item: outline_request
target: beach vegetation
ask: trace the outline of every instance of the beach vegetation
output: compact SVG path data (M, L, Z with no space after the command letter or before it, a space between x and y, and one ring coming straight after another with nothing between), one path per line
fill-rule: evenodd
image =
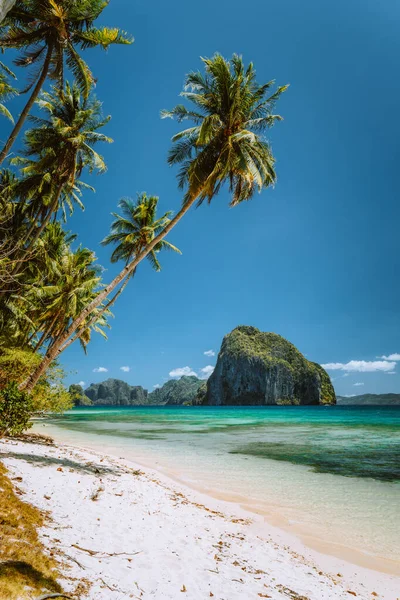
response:
M14 61L17 66L29 69L29 83L20 93L30 93L28 100L17 121L0 155L0 165L4 161L18 136L47 78L56 81L59 89L63 89L65 66L72 73L83 95L87 98L95 80L87 64L81 55L82 51L96 47L106 49L113 44L131 44L133 39L120 29L105 27L95 27L95 23L109 3L109 0L39 0L18 0L0 25L0 48L17 50L18 54Z
M22 492L10 481L5 467L0 462L0 599L5 600L19 600L37 597L41 594L47 593L62 593L62 588L58 581L60 577L59 564L46 550L38 535L38 529L44 525L44 518L41 512L31 505L22 501L21 496ZM14 394L21 393L13 386Z
M0 391L0 437L7 435L19 435L31 426L30 420L33 412L33 407L32 396L18 389L18 385L13 381Z
M73 399L63 384L65 374L62 368L54 363L36 385L31 395L18 391L18 386L27 376L34 366L40 362L40 356L31 350L23 350L16 348L3 348L0 357L0 435L16 435L29 428L32 416L49 412L60 413L73 407Z
M69 387L68 392L75 407L76 406L91 406L92 402L85 393L81 385L77 384L71 384Z

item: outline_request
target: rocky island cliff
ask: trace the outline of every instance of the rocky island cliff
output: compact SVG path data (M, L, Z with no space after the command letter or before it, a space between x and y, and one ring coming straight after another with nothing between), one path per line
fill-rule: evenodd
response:
M139 386L131 386L122 380L110 378L103 382L96 384L92 383L83 393L89 398L93 405L100 406L124 406L145 405L149 403L148 396L148 391Z
M328 405L336 403L335 392L329 376L321 366L306 359L295 346L279 335L272 333L265 333L252 326L240 326L224 337L215 369L208 381L203 403L211 405Z
M199 389L205 382L194 376L183 376L177 380L173 379L169 380L161 387L150 393L148 397L150 403L157 405L188 405L193 404Z

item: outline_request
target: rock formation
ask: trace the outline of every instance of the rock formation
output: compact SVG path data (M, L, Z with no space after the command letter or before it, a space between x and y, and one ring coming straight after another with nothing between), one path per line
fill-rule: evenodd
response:
M215 369L208 381L204 403L211 405L282 405L299 404L303 405L336 404L336 399L334 389L327 373L320 365L309 361L298 351L294 345L275 333L265 333L252 326L240 326L224 337Z
M193 404L199 389L205 382L194 376L184 376L177 380L168 380L162 387L155 390L149 394L149 402L152 404L175 405L188 405Z
M148 392L140 386L131 386L127 383L121 380L111 378L101 383L95 384L92 383L85 391L86 396L91 400L93 405L98 406L106 405L113 406L123 406L144 405L149 404Z

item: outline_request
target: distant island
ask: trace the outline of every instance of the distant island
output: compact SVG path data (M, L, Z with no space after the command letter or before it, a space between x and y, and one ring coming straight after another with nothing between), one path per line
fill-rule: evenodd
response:
M208 381L204 402L210 405L328 405L336 403L335 392L329 376L319 364L307 360L295 346L278 334L263 332L252 326L239 326L224 337L215 369Z
M173 405L177 406L206 405L214 406L231 405L325 405L358 406L362 405L381 406L400 406L400 394L366 394L352 397L336 396L329 375L319 364L309 361L295 346L278 334L263 332L252 326L238 326L223 338L215 369L207 382L195 376L184 376L179 379L172 379L150 393L141 386L132 386L122 380L110 378L100 383L92 383L85 391L80 385L72 385L70 389L76 405L113 406L158 406Z
M345 406L400 406L400 394L390 393L386 394L366 394L354 396L346 397L341 396L337 396L337 404Z
M224 337L215 370L207 382L194 376L185 376L177 380L169 380L161 387L150 393L141 386L131 386L125 382L117 379L110 379L96 384L92 383L85 391L78 385L71 386L76 405L115 406L159 405L328 405L336 404L336 396L328 374L320 365L307 360L294 345L275 333L267 333L250 326L239 326Z

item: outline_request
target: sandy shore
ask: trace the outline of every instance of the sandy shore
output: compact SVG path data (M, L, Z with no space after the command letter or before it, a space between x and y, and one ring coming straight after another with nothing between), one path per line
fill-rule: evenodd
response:
M49 514L45 525L40 533L46 546L61 562L65 579L60 582L68 592L74 593L79 585L81 600L123 600L127 598L150 598L160 600L192 599L239 600L270 598L277 600L337 600L350 598L400 600L400 579L350 564L310 551L282 532L266 525L261 517L246 514L233 504L216 501L190 490L150 469L143 469L128 461L62 444L51 446L3 440L0 444L1 457L12 477L19 477L18 486L24 494L23 499Z

